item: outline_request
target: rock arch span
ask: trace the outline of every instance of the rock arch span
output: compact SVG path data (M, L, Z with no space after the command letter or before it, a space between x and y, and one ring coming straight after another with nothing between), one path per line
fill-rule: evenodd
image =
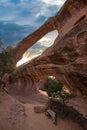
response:
M58 30L59 34L59 35L55 40L54 44L50 47L44 52L43 52L41 56L37 57L27 64L20 67L16 69L12 78L15 82L15 78L19 80L22 75L25 80L27 79L27 75L29 75L27 82L26 83L28 84L26 85L20 84L26 88L27 85L28 87L28 88L32 88L33 87L32 80L34 84L35 87L36 82L41 78L43 78L48 75L52 75L55 76L63 82L68 86L80 91L83 94L87 95L87 48L87 1L85 0L67 0L64 5L58 13L57 15L51 18L43 25L36 31L32 34L30 35L17 45L12 52L16 63L19 59L20 59L23 53L38 40L42 37L47 33L53 30ZM75 24L84 14L86 17L82 20L76 24Z

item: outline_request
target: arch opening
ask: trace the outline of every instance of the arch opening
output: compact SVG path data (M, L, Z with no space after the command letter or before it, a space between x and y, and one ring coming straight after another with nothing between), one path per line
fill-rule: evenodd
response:
M17 67L26 63L38 56L42 54L45 50L53 44L55 39L58 35L58 33L55 29L55 31L53 31L47 34L43 37L30 48L24 53L22 59L17 62L16 67Z

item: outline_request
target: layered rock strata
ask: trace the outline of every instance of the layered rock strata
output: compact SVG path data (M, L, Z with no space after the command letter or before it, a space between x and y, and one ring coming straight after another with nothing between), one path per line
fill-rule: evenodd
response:
M57 15L48 20L45 24L40 27L37 31L30 35L21 42L13 49L14 51L14 56L16 61L18 61L21 57L24 52L31 46L47 33L53 30L58 30L59 34L57 38L55 40L54 44L49 48L40 56L34 59L28 63L16 69L13 76L11 77L10 78L10 84L14 86L13 88L18 91L24 92L25 93L29 93L29 91L31 91L36 90L35 86L37 86L38 82L42 79L46 77L51 75L62 81L65 85L69 86L69 88L73 89L78 90L83 94L87 95L87 1L85 0L67 0L66 2Z

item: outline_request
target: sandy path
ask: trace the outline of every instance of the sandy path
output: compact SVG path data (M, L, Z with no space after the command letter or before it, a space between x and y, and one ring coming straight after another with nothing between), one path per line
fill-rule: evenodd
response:
M52 120L47 118L43 112L43 114L39 114L35 113L33 109L34 105L35 104L27 104L29 103L25 104L21 103L1 90L0 91L0 130L82 130L82 128L77 124L69 120L64 120L58 119L58 124L56 127L52 122Z

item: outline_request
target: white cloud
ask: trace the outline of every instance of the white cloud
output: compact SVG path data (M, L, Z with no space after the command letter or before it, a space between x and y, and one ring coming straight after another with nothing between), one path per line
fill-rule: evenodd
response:
M39 0L42 1L49 5L61 5L67 0Z
M14 1L10 0L0 0L0 6L1 4L0 9L0 20L8 20L8 21L16 23L22 25L32 25L32 24L39 27L44 21L42 20L42 22L38 22L38 20L36 23L36 19L37 19L41 16L45 16L46 18L46 19L43 20L46 20L47 18L53 16L59 9L61 7L65 0L30 0L32 1L28 0L17 0L19 1L15 0L17 1L12 0Z
M17 62L16 67L17 67L26 62L29 61L29 58L27 58L23 57L20 61Z
M34 55L39 55L47 48L51 46L54 42L54 41L56 38L58 34L58 32L57 31L53 31L49 33L42 38L36 43L33 45L35 46L33 46L27 50L28 51L24 53L23 57L27 57L28 58L36 56Z
M58 35L58 32L57 31L53 31L47 34L37 42L40 43L38 44L48 47L52 45L55 39Z
M58 12L58 11L64 3L66 0L38 0L39 2L43 2L43 6L41 7L39 12L37 12L36 17L36 18L41 16L42 15L46 17L50 17L54 15L54 14Z
M23 57L22 59L17 62L16 67L18 67L23 64L30 61L31 60L36 57L40 55L41 54L36 54L28 58L27 57Z
M37 48L33 49L33 47L31 47L30 49L27 50L27 52L24 53L23 58L21 60L17 62L17 67L20 66L21 64L23 64L38 56L41 55L41 54L43 51L54 43L54 41L58 34L57 31L53 31L49 33L42 38L36 44L39 44L40 47L41 45L44 46L43 48L41 47L41 48L38 48L38 45ZM42 49L41 48L42 48Z

